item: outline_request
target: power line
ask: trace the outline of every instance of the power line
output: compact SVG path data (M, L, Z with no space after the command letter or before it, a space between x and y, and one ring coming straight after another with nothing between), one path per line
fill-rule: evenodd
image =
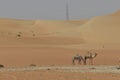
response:
M66 4L66 20L69 20L69 6L67 1Z

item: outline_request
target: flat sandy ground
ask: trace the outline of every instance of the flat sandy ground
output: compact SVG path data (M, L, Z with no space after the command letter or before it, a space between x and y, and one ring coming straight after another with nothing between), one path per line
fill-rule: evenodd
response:
M51 71L46 70L42 70L40 71L30 71L16 72L18 71L14 72L0 72L0 80L120 80L120 74L105 73L89 73L85 72L87 73L73 72L61 72L55 71L49 70Z
M0 47L0 63L6 66L7 67L22 67L27 66L31 64L35 64L39 66L50 66L52 65L57 66L62 65L60 66L68 65L72 65L72 57L77 54L79 54L83 56L86 55L86 54L88 50L83 50L71 48L53 47L55 46L51 47L45 46L44 47L40 46L32 47L33 46L26 47L28 46L24 47L19 47L15 46L17 47ZM119 55L120 51L120 50L95 50L93 51L98 53L97 57L93 59L94 61L94 65L119 65L120 53ZM87 61L88 63L86 64L89 64L89 61Z
M0 49L0 63L5 65L5 67L27 67L31 64L35 64L38 66L73 66L71 61L74 54L75 55L77 53L81 54L82 56L86 55L86 54L88 50L82 50L78 48L67 47L63 47L59 46L60 47L52 46L31 46L27 45L26 47L25 45L19 46L14 46L10 45L12 46L1 46ZM49 70L45 69L47 70L34 70L26 71L28 70L22 71L16 71L18 70L11 72L13 71L6 71L0 72L0 80L120 80L119 76L120 74L120 73L105 73L93 72L95 73L89 72L82 73L80 72L76 72L66 71L60 70L62 71L56 70ZM94 60L94 65L97 66L105 65L107 67L108 65L108 67L112 65L115 66L115 65L118 66L119 64L120 54L120 50L116 50L100 49L94 51L98 53L98 54L96 58ZM77 64L75 65L80 66L84 68L83 64L79 65ZM87 66L89 66L89 61L88 64Z

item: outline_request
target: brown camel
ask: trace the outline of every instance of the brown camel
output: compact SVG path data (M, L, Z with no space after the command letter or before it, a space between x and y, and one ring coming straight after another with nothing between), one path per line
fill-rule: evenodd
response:
M97 55L97 53L94 53L88 52L88 55L84 56L84 64L88 63L87 62L88 59L90 63L91 64L93 65L93 60Z
M74 65L75 65L75 61L79 61L78 62L80 65L82 60L84 63L84 61L83 57L78 54L76 54L73 58L72 60L73 64Z

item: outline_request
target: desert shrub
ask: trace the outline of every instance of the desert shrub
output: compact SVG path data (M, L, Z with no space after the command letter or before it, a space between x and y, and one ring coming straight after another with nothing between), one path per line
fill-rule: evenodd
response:
M35 31L31 31L33 36L36 36L34 32Z
M50 71L48 70L52 70L48 68L47 70Z
M18 33L17 37L21 37L20 33L19 35Z
M35 34L32 35L35 36Z
M21 37L22 32L18 32L17 37Z
M34 64L30 64L29 66L32 67L36 67L38 65Z
M4 65L0 64L0 68L4 68Z
M119 70L120 70L120 66L119 66L117 67L115 68Z

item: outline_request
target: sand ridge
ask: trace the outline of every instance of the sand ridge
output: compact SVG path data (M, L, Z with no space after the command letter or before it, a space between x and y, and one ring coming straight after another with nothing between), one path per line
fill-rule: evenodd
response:
M92 43L120 43L120 37L118 35L120 34L119 32L120 26L119 28L120 24L120 16L104 15L106 16L101 16L95 17L90 20L79 28L80 31L82 36L85 38L83 39L87 41L85 42Z

